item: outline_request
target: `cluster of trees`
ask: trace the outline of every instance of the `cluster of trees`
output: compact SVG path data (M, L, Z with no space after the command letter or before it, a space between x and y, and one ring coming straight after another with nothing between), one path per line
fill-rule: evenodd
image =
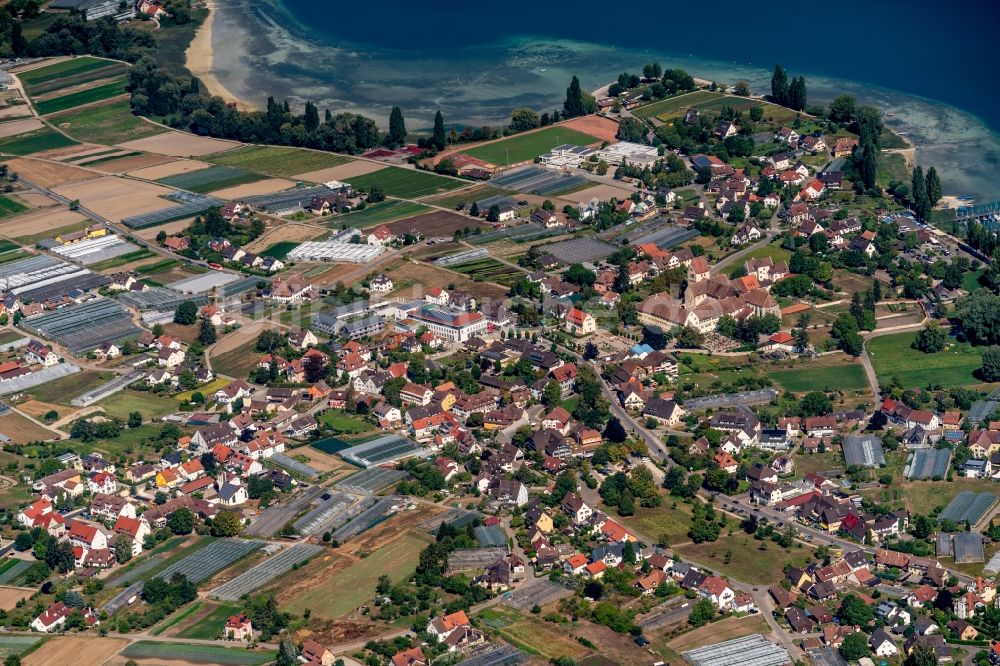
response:
M764 315L753 315L742 320L738 321L730 315L725 315L718 321L717 331L724 336L732 338L753 346L757 345L760 335L764 334L769 335L777 332L781 326L780 318L772 313Z
M911 185L911 193L913 205L913 210L918 219L922 221L929 220L933 206L940 200L942 195L941 184L935 167L931 166L925 176L922 167L918 165L912 172Z
M645 465L639 465L627 475L621 472L605 478L599 488L599 493L605 504L617 507L620 515L626 516L634 514L635 506L635 499L639 500L641 506L649 508L659 506L661 499L651 472Z
M771 101L782 106L801 111L805 109L807 104L807 91L804 77L800 76L790 80L787 74L781 65L775 65L771 81Z
M151 32L127 27L120 27L109 17L86 22L81 15L57 15L41 34L30 40L24 37L22 23L15 16L20 12L21 18L32 18L38 15L34 0L18 0L17 5L10 3L0 10L0 54L4 57L35 57L61 55L81 55L86 54L133 62L155 48L155 41Z
M876 190L878 166L881 149L881 133L884 128L880 112L873 106L860 106L856 111L854 119L859 136L859 145L855 148L852 162L857 184L856 188L867 190Z
M714 509L710 503L707 504L695 499L692 509L692 522L688 535L694 543L713 542L718 540L721 531L721 527L719 523Z
M925 353L937 353L944 349L946 342L946 333L937 322L932 321L927 324L918 333L911 346L915 349Z
M563 116L567 118L572 118L595 113L597 109L596 101L593 95L583 91L578 77L574 75L567 90L563 110Z
M666 152L663 158L654 163L651 167L641 167L624 163L618 166L615 175L615 179L630 178L641 180L646 189L653 189L660 185L671 189L688 185L693 181L695 174L688 168L683 159L673 152Z

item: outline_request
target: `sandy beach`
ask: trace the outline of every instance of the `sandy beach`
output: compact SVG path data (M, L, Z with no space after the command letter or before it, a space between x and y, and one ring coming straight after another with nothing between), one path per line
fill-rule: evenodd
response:
M186 65L190 72L200 80L210 94L217 95L228 101L235 102L238 108L242 110L251 110L255 107L245 100L236 96L219 81L214 72L213 28L215 20L216 10L215 0L207 0L206 4L209 14L196 33L185 54Z

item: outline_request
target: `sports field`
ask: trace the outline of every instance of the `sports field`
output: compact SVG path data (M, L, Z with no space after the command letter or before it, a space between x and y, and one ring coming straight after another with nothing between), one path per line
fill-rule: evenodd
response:
M215 165L208 168L167 177L158 180L157 182L174 188L187 190L198 193L205 193L233 186L259 181L264 177L257 173L229 166Z
M917 332L907 332L873 338L866 344L879 382L886 381L898 375L906 387L924 387L928 385L950 387L982 384L973 374L981 367L981 350L966 343L959 343L949 338L949 346L942 352L926 354L911 347Z
M0 152L16 155L27 155L44 151L76 145L78 142L48 128L44 128L30 133L0 139Z
M87 108L79 111L63 113L50 117L50 122L80 141L99 144L112 144L151 136L167 131L161 127L132 114L128 100L123 100Z
M769 371L766 375L786 389L795 393L817 391L856 390L865 389L869 385L863 368L859 363L823 367L821 371L811 371L808 366L793 370Z
M33 103L37 111L41 116L69 109L125 94L125 77L119 77L107 83L65 95Z
M391 167L370 173L346 179L356 189L366 191L376 182L380 185L385 195L403 198L416 198L468 186L466 182L456 179L442 176L427 172L397 167Z
M305 172L345 164L352 161L350 157L333 153L289 147L269 146L246 146L205 156L200 159L216 164L233 167L272 176L288 177Z
M584 146L602 142L599 138L565 127L554 126L537 131L517 135L461 151L462 153L499 166L509 165L531 160L559 145L566 144Z
M330 219L330 223L337 226L346 225L361 229L379 224L386 223L426 212L429 208L420 204L398 200L387 200L380 203L367 206L364 210L356 211Z
M420 552L427 544L413 535L407 534L396 539L345 569L330 576L317 580L317 584L284 605L282 609L299 614L308 607L315 617L331 619L345 615L372 597L379 575L388 575L395 583L412 574L418 561Z

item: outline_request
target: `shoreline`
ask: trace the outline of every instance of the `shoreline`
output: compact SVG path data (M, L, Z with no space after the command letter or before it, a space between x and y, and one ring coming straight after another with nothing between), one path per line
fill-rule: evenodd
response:
M198 78L209 94L221 97L227 102L235 103L236 107L241 110L254 110L254 105L236 95L221 82L216 75L214 67L215 63L213 43L214 27L216 15L216 0L206 0L205 5L208 11L208 15L196 31L194 37L185 52L185 65L192 75Z

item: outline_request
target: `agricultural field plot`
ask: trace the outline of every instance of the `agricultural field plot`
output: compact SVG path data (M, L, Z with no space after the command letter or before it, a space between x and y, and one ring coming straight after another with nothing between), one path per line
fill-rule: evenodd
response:
M529 161L559 145L566 144L585 146L601 143L600 138L563 126L555 126L516 135L463 150L462 154L468 155L498 166L509 165Z
M759 614L740 618L730 617L683 634L665 644L674 655L708 645L757 633L765 634L769 632L769 628L765 620ZM681 663L680 657L672 657L678 659L677 663Z
M425 201L444 208L448 208L457 210L468 207L474 202L496 196L502 196L514 194L512 190L503 189L490 185L484 184L465 189L451 194L441 195L428 198Z
M13 215L26 211L28 207L19 201L8 196L0 195L0 218L4 218ZM1 251L9 251L9 249L15 249L12 247Z
M32 596L37 590L30 588L13 587L5 586L0 586L0 609L7 611L13 609L19 602ZM14 560L15 564L21 560Z
M572 196L573 201L586 202L594 198L604 201L608 201L613 198L619 201L623 201L629 198L634 190L629 188L605 184L598 184L576 192Z
M274 651L249 651L245 648L171 642L165 643L150 641L136 641L120 652L122 656L150 664L169 662L215 664L221 666L260 666L273 662L276 654ZM25 662L26 666L31 666L34 662ZM103 663L87 661L78 663ZM37 662L40 663L63 663L61 662Z
M39 648L25 657L22 662L23 666L51 666L55 664L102 664L119 652L129 642L123 639L92 636L73 635L54 637L47 641Z
M119 143L117 145L122 148L178 157L197 157L225 150L240 145L236 142L197 136L192 134L174 131L168 131L151 137Z
M30 96L34 98L42 98L42 96L51 96L51 93L82 87L100 81L115 78L127 74L129 66L123 63L105 61L106 66L75 73L70 73L51 80L32 84L26 88Z
M250 197L276 193L293 187L295 183L289 180L260 176L260 179L253 182L223 188L210 193L217 198L228 200L238 200Z
M34 87L48 82L67 78L111 66L114 62L105 59L88 56L82 56L27 70L18 72L17 76L30 92Z
M128 172L129 176L146 180L158 180L165 177L177 175L207 168L212 165L205 162L187 159L176 159L169 162Z
M249 252L259 252L275 245L291 242L293 247L304 241L316 240L329 236L329 231L317 225L302 223L288 223L275 226L246 246L245 250Z
M455 231L473 228L478 225L475 220L459 214L438 210L429 212L397 220L386 225L394 234L401 235L414 230L419 232L426 237L447 236L452 237Z
M14 558L5 558L0 566L0 584L6 585L15 579L34 563L30 560L25 560Z
M173 635L182 638L206 640L222 637L227 619L241 609L233 605L223 604L221 605L206 605L197 616L180 628Z
M172 188L188 190L198 193L205 193L215 190L251 183L263 179L259 174L228 166L216 165L202 170L161 178L157 182Z
M209 594L218 599L228 601L237 601L244 595L252 592L262 587L272 580L290 571L294 566L299 565L324 550L323 546L312 544L303 543L291 546L287 548L213 590Z
M351 162L297 174L291 176L296 180L311 182L324 183L332 181L343 181L348 178L359 176L386 168L387 164L364 160L357 160Z
M61 233L68 233L79 230L85 227L89 220L79 213L60 207L49 207L28 212L0 221L0 234L27 245L33 244L39 240L52 237Z
M827 365L821 369L805 367L793 370L766 371L766 375L787 390L797 393L801 393L813 391L841 391L860 390L868 387L867 378L860 363L851 363L839 365Z
M978 385L984 383L973 374L981 367L981 351L966 343L960 343L950 339L946 350L928 355L911 347L917 332L907 332L882 336L871 339L866 345L877 376L880 382L887 381L898 374L905 386L925 387L929 384L947 387Z
M126 93L125 86L125 77L120 77L103 84L64 95L33 102L37 112L42 116L117 97Z
M46 126L39 120L35 118L27 118L19 120L15 120L8 122L0 123L0 138L15 136L42 129Z
M124 218L176 206L171 202L161 197L174 191L155 184L123 179L112 175L54 188L56 192L72 200L79 199L83 206L111 220L119 221Z
M356 190L367 191L376 183L380 185L385 195L403 198L418 198L467 186L468 182L427 172L397 167L389 167L368 174L347 178L346 182L350 183Z
M489 257L466 263L450 266L449 269L472 277L476 279L508 285L512 284L525 275L524 271Z
M19 655L26 651L41 641L41 637L29 636L2 636L0 639L0 657L5 659L11 655Z
M591 651L577 641L560 625L545 622L512 608L496 606L481 612L477 617L482 623L496 630L503 640L527 652L537 655L546 662L560 658L580 659Z
M0 434L5 435L15 442L21 444L25 444L35 441L45 441L59 438L57 433L46 428L15 412L10 412L0 416Z
M412 574L419 558L419 553L427 544L427 540L408 533L400 536L344 569L342 558L338 557L331 562L323 561L302 570L311 574L307 580L296 581L307 585L301 586L292 584L279 591L279 604L285 610L299 614L306 608L311 609L313 616L325 619L335 619L350 612L372 597L379 575L387 575L397 583ZM331 563L340 568L332 575L327 575Z
M16 155L27 155L77 145L76 141L48 128L45 128L26 134L0 139L0 153Z
M413 216L431 210L426 206L406 201L391 199L383 202L368 206L363 210L351 212L344 215L327 218L322 218L324 222L337 227L345 225L361 229Z
M51 116L48 121L78 140L91 143L108 145L118 142L142 138L162 133L168 130L131 113L129 102L125 100L90 107L77 111L72 111Z
M262 541L229 539L216 539L211 541L209 545L173 563L157 574L157 577L167 580L175 573L181 573L190 581L196 584L203 581L257 549L264 545Z
M52 187L81 181L98 177L99 173L71 165L27 157L22 157L10 160L6 163L10 169L17 172L19 176L35 184L45 187ZM46 205L52 206L53 201L49 200Z
M656 116L669 116L696 105L714 100L722 96L721 94L708 91L694 91L641 106L633 111L633 115L642 119L646 119Z
M289 178L301 173L338 166L352 162L350 157L333 153L289 147L251 145L206 155L204 159L215 164L233 167L277 177Z

